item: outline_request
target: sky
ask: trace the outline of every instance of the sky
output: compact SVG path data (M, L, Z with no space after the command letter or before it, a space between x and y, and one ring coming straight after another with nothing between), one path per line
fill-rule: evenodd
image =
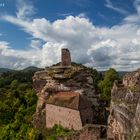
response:
M72 61L83 64L87 66L95 68L98 70L106 70L110 68L114 68L120 71L131 71L140 68L140 0L0 0L0 68L22 69L31 66L43 67L49 66L60 61L61 48L68 48L71 53Z

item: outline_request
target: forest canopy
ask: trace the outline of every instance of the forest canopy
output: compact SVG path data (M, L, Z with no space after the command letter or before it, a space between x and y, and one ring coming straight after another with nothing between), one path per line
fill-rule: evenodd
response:
M67 129L57 125L54 126L53 129L48 131L50 135L45 137L39 133L38 132L34 127L32 122L33 120L33 114L35 113L37 101L37 97L36 94L33 89L32 84L32 78L34 74L35 70L27 70L25 71L16 71L6 72L0 75L0 140L32 140L44 139L45 140L46 138L47 137L47 140L55 140L57 136L62 135L66 135L70 133L71 131ZM110 101L111 95L111 89L113 85L114 80L118 80L119 78L118 73L114 70L116 69L110 69L103 74L92 68L85 68L92 74L93 80L93 84L96 90L97 94L100 94L102 99Z

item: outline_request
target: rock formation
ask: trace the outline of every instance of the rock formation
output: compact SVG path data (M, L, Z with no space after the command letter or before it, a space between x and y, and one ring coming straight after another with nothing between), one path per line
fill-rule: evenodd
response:
M77 92L83 96L85 96L91 101L94 106L98 105L97 98L95 91L95 89L93 85L93 81L92 76L90 73L84 66L75 64L71 64L70 52L66 49L62 50L62 58L61 63L57 64L59 65L49 67L42 71L39 71L34 74L33 81L33 85L38 97L37 107L36 109L36 113L34 116L34 123L37 128L41 130L41 129L45 130L46 122L46 112L45 108L46 104L46 101L49 97L54 95L60 92Z
M114 85L112 89L112 96L111 101L110 114L108 122L109 123L108 134L108 139L113 140L140 140L140 69L136 70L138 71L131 72L125 75L123 79L123 83L122 84L115 81Z

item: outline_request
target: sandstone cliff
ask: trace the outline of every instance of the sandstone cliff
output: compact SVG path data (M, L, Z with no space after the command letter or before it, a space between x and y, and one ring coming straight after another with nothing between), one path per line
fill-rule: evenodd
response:
M112 89L112 94L110 111L110 115L108 121L109 125L108 132L108 139L117 140L140 140L140 69L136 70L138 71L131 72L125 75L123 79L123 83L119 83L116 81Z
M95 89L93 85L93 81L92 76L84 66L78 65L73 65L69 67L55 66L49 67L42 71L37 72L34 74L33 81L33 85L38 97L36 112L34 116L34 124L37 129L42 130L44 131L45 129L46 124L45 123L45 111L46 99L50 96L57 93L57 92L72 91L77 92L88 97L89 100L91 100L93 105L96 106L98 105L97 99L97 95L95 93Z

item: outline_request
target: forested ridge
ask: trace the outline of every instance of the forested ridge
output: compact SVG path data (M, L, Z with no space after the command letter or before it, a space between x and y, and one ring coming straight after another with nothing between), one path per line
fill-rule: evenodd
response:
M12 140L18 139L16 140L27 139L34 139L35 130L32 125L32 116L35 111L36 107L37 98L36 95L33 90L32 85L32 77L34 73L34 71L22 72L24 71L18 71L16 72L11 72L3 73L0 79L0 139L3 140L9 140L14 139Z
M35 70L27 70L25 71L16 71L6 72L0 75L0 140L33 140L44 139L51 140L55 140L57 136L64 135L65 135L70 132L68 129L65 129L60 126L56 125L52 130L48 130L48 133L46 137L42 136L34 127L32 122L33 120L33 114L35 113L37 101L37 97L36 94L33 89L32 84L32 78L34 74ZM104 76L96 70L91 68L86 68L92 73L93 77L93 83L98 93L99 91L101 95L101 97L105 100L110 100L110 96L111 88L113 84L114 80L118 79L118 75L116 71L114 69L110 69L106 72Z

